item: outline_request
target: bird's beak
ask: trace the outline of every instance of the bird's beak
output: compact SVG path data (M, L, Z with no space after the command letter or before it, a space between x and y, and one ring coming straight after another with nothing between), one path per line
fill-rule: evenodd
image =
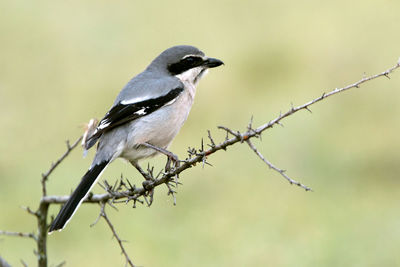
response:
M203 64L202 65L208 68L212 68L217 67L224 64L221 60L214 58L206 58L203 62Z

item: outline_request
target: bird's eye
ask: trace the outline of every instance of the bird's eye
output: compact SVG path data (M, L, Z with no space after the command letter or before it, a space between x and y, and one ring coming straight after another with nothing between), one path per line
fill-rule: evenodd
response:
M188 56L184 58L183 58L177 62L168 65L168 71L174 75L179 74L185 71L202 65L203 61L202 57L198 56Z

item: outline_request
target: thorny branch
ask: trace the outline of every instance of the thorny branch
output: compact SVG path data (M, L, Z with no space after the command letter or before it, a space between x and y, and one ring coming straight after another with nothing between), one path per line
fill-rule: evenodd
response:
M354 83L341 88L337 88L327 93L324 93L319 97L304 104L297 107L293 107L285 113L280 115L273 120L255 129L255 134L258 134L262 132L276 124L279 124L281 120L303 109L310 111L309 107L314 104L323 100L331 96L353 88L359 88L361 84L375 79L383 76L389 79L389 74L395 70L400 67L400 58L396 65L378 74L373 75L368 77L364 77L360 80Z
M43 196L46 196L47 192L46 193L46 188L45 184L48 179L49 176L54 170L69 154L79 143L82 139L82 137L81 135L71 146L69 140L66 141L67 150L66 151L55 163L52 163L50 168L47 172L43 173L42 172L42 177L41 181L42 185L42 192Z
M367 77L364 77L360 80L354 83L341 88L337 88L327 93L324 93L319 97L297 107L292 106L287 112L281 114L271 121L256 128L252 128L252 121L247 127L247 131L242 132L238 131L234 131L224 126L217 127L227 132L227 136L223 142L216 144L209 131L208 136L211 143L207 146L211 147L205 151L203 146L199 149L189 148L188 153L188 157L181 165L163 173L160 178L156 177L149 173L151 179L144 182L142 187L133 187L128 190L120 191L109 191L108 193L89 196L85 199L85 202L93 203L97 203L110 200L114 201L120 199L132 200L137 201L139 197L144 196L156 187L162 184L171 184L173 178L185 170L194 166L198 163L207 163L206 158L220 150L225 150L229 147L237 143L242 143L245 141L256 154L269 166L274 170L278 172L287 180L292 184L298 185L308 191L310 188L292 179L285 174L284 171L274 166L262 156L254 146L247 142L250 139L260 137L263 132L277 124L280 124L282 120L295 113L301 110L310 110L309 107L329 97L353 88L359 88L361 84L383 76L386 77L395 70L400 67L400 62L394 66L381 73ZM68 196L47 196L42 198L42 202L53 203L63 203L68 200ZM234 136L229 138L229 135Z
M26 237L34 239L37 245L37 249L34 252L38 259L38 267L47 267L47 232L48 226L47 222L48 212L49 203L41 201L40 202L39 208L35 211L28 207L21 207L25 210L31 215L36 217L38 225L37 230L37 234L30 233L14 232L4 231L0 231L0 235L15 236L22 237ZM66 151L56 162L51 164L50 168L44 173L42 173L41 185L42 187L42 197L46 197L46 182L51 174L80 142L83 137L81 135L71 146L69 141L66 141L67 147Z
M101 217L105 220L111 231L113 235L113 236L117 241L121 249L121 252L125 257L127 264L132 267L136 267L135 266L127 253L122 243L126 241L121 240L116 232L116 231L113 225L107 215L105 211L105 202L101 202L100 204L101 208L100 212L99 217Z
M280 169L275 166L264 157L251 142L250 139L247 139L246 142L249 146L263 162L265 162L269 167L270 168L276 171L282 175L286 180L288 180L290 184L294 184L303 188L307 191L308 191L312 189L292 179L288 176L285 174L285 170Z
M180 173L198 163L208 164L207 157L234 144L246 142L252 151L265 163L272 169L279 173L291 184L297 185L307 191L311 189L287 176L284 170L278 168L266 159L258 150L250 140L252 138L259 138L263 132L277 124L281 125L281 121L299 111L304 109L310 111L309 107L329 97L353 88L358 88L364 83L384 76L389 78L389 74L400 67L400 58L397 64L383 72L368 77L364 77L360 80L354 83L341 88L337 88L314 99L302 105L296 107L292 106L286 113L280 113L278 117L256 128L252 128L252 119L244 132L234 131L227 127L219 126L218 128L226 131L226 137L222 142L216 143L208 130L208 149L205 149L203 139L200 148L188 148L188 157L178 165L154 175L154 169L148 166L147 171L142 174L146 179L140 188L132 184L127 180L122 178L112 186L105 181L103 187L107 193L101 194L90 195L83 201L86 203L97 203L101 205L101 211L99 216L105 219L118 243L129 265L134 266L114 228L104 210L106 203L112 206L115 203L133 201L133 207L135 207L137 202L151 206L154 188L165 183L168 189L168 195L172 196L176 205L176 192L173 188L179 185L178 178ZM27 233L0 231L0 235L8 235L32 238L37 242L38 246L37 256L40 267L47 267L47 261L46 242L48 225L47 220L48 208L50 204L63 204L68 200L69 196L47 196L46 187L46 182L49 176L79 143L82 139L82 136L71 145L67 141L67 150L50 168L47 172L42 174L41 182L43 195L40 201L40 205L37 211L26 208L27 212L37 218L38 222L38 235Z

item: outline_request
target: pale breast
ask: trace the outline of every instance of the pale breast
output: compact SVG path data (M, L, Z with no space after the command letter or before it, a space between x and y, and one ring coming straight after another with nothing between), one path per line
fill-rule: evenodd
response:
M190 89L187 86L180 96L172 103L148 115L143 117L136 121L132 122L130 127L131 131L129 132L125 148L120 156L130 160L137 160L143 158L152 156L156 154L153 149L138 146L138 144L145 143L149 143L158 147L167 148L178 133L188 116L192 105L195 92L193 84Z

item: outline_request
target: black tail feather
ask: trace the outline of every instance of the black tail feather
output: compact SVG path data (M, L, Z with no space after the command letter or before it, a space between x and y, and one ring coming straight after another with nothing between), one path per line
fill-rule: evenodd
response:
M52 223L50 227L49 232L50 233L56 230L62 230L71 218L77 209L96 181L98 177L103 170L107 165L110 161L104 161L99 164L95 165L86 172L78 186L72 194L67 202L63 206L55 219Z

